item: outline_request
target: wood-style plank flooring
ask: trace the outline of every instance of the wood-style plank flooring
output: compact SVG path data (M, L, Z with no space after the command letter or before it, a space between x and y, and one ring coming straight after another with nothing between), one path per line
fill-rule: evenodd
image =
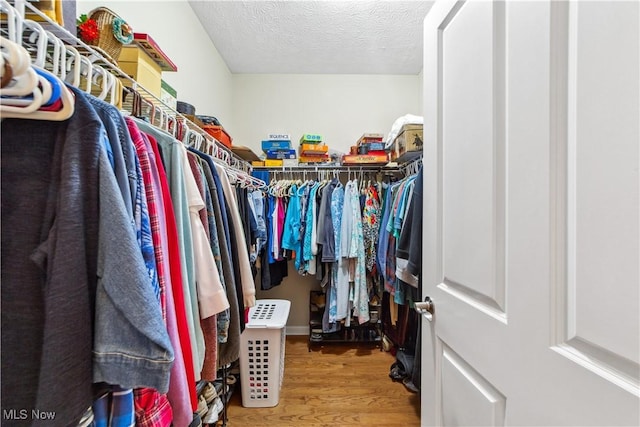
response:
M316 427L325 426L341 427L364 426L407 427L420 425L420 395L410 392L400 383L392 381L388 375L390 366L395 360L393 356L372 345L328 344L313 347L312 352L307 351L307 336L288 336L286 342L284 377L278 405L272 408L243 408L240 389L235 390L228 407L228 427L250 427L285 426Z

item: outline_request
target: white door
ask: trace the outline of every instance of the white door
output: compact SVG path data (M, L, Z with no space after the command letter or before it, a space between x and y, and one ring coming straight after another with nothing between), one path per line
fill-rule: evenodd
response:
M640 425L640 274L639 270L640 202L640 2L540 2L437 1L425 19L424 113L425 117L423 295L431 297L435 307L432 321L422 318L422 425Z

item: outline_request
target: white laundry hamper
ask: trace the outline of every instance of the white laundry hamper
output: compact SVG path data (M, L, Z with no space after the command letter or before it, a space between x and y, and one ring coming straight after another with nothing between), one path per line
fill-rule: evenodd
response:
M272 407L278 405L284 370L285 340L285 330L290 308L290 300L265 299L256 301L256 305L249 310L248 321L241 336L240 351L240 368L242 403L243 407Z

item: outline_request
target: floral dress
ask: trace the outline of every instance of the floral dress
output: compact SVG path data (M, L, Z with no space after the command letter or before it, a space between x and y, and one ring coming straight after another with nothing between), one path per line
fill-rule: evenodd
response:
M366 271L373 272L376 262L376 245L378 240L379 234L381 207L378 192L374 186L370 185L366 190L366 194L364 206L362 214L362 223L364 240L365 258Z

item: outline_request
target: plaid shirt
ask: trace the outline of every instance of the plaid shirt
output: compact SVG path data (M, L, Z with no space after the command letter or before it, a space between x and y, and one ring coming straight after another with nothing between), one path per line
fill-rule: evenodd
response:
M129 389L123 389L113 385L110 389L111 391L104 394L94 402L92 408L94 419L91 425L97 427L133 427L135 424L133 390Z
M158 195L159 189L155 187L152 172L154 166L150 160L145 141L145 137L140 131L134 121L129 117L125 117L126 123L138 156L144 185L146 194L146 201L151 228L151 234L154 245L155 261L160 292L160 301L163 317L166 323L166 279L168 272L165 271L164 264L164 252L161 244L160 229Z
M172 410L166 395L162 395L154 389L145 388L134 390L135 400L135 425L142 427L166 427L171 426L173 418Z

